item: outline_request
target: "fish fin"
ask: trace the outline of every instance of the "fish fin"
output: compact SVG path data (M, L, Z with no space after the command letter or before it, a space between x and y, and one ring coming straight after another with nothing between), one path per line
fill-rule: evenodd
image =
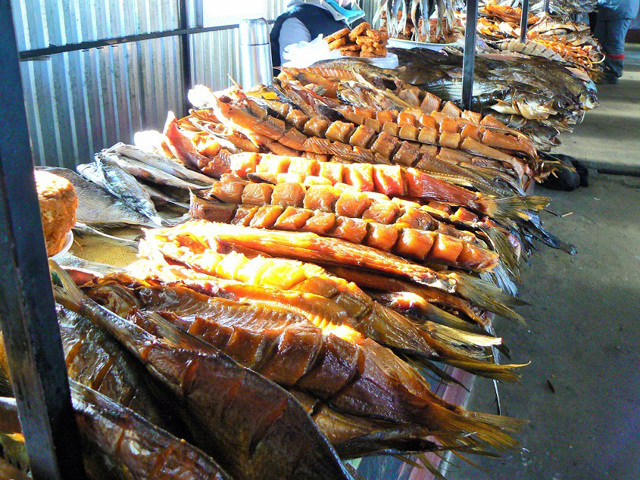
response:
M492 426L501 430L515 433L528 423L528 421L511 417L480 412L473 412L467 411L465 416L483 424Z
M51 259L49 259L49 266L54 288L54 290L56 301L69 308L75 311L83 306L86 296L75 283L71 277L58 263Z
M456 287L456 291L461 295L479 306L504 317L515 320L524 325L526 325L524 318L507 305L529 305L525 302L505 293L493 284L478 278L472 277L468 275L457 274L458 278Z
M502 264L498 264L493 271L487 273L483 273L480 277L494 284L510 295L515 296L518 290L507 269Z
M527 219L530 221L524 222L520 222L520 225L535 239L553 248L556 248L573 256L577 251L574 245L567 243L550 233L543 227L539 218L537 215L532 215Z
M510 434L517 431L525 423L521 420L489 414L480 413L478 414L464 410L460 412L456 411L452 411L442 406L433 405L434 413L439 417L442 424L447 425L449 434L443 437L446 438L452 434L459 438L467 435L472 443L475 440L483 443L498 450L502 450L515 448L518 444L517 440ZM434 434L436 438L440 439L441 434Z
M469 346L482 348L501 345L502 339L498 337L473 333L442 325L431 323L431 324L419 327L422 329L428 329L431 334L437 339L441 339L449 343L456 345L469 345Z
M153 332L160 335L162 340L172 344L177 347L215 355L219 353L218 349L209 343L193 335L178 327L156 312L144 311L143 314L145 319L153 323L156 328Z
M520 266L515 250L504 233L496 228L492 228L480 227L480 230L489 241L493 248L500 256L501 261L510 272L514 274L515 278L519 281L520 275Z
M419 452L416 456L420 463L420 467L425 469L430 472L435 479L442 480L446 480L446 477L442 474L437 466L427 458L425 454ZM440 458L443 459L442 455Z
M429 374L423 369L426 368L437 375L443 381L449 384L454 384L459 386L469 392L469 388L449 374L444 370L436 365L435 363L425 359L419 359L411 358L404 355L401 357L417 370L424 374ZM438 379L430 375L429 376L437 381Z
M468 360L447 359L447 364L451 365L477 375L505 382L514 383L518 383L522 376L515 370L526 366L529 364L498 364L472 359Z
M515 196L498 198L484 197L481 202L487 210L487 214L498 219L502 218L515 219L520 219L529 220L529 215L525 212L528 210L533 210L537 211L546 208L550 202L550 198L548 197L534 195L528 196L519 196Z

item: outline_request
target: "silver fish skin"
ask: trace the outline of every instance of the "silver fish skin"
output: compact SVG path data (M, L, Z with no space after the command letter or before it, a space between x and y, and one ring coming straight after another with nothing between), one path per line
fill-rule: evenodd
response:
M144 215L152 221L155 225L160 226L165 225L164 221L159 215L148 193L138 182L134 176L120 168L114 160L109 158L109 154L102 152L95 155L97 169L107 186L109 191L120 198L138 212Z
M187 190L194 189L200 189L207 188L206 186L189 182L181 179L156 167L139 161L110 150L105 151L109 158L116 162L118 166L137 178L144 180L148 182Z
M146 184L141 184L142 186L149 194L154 203L167 204L171 204L180 207L184 209L188 209L189 205L174 198L164 193L160 190L156 188Z
M169 158L159 154L145 151L135 146L119 143L108 149L119 154L163 171L184 181L193 183L195 188L202 186L208 186L217 180L189 169Z
M103 188L81 176L69 169L56 167L35 167L38 169L45 170L65 178L74 185L78 198L78 206L76 214L77 221L92 227L114 227L126 225L135 226L152 226L148 218L140 214L131 208L121 200Z

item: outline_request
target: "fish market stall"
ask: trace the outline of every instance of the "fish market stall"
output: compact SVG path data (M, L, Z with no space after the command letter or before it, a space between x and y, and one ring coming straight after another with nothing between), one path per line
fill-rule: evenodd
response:
M491 455L515 448L523 420L465 409L464 396L476 375L494 382L516 382L527 362L503 344L493 317L521 323L516 281L536 241L572 254L575 249L545 229L539 215L550 199L530 194L534 183L543 181L562 165L538 152L554 144L545 134L497 114L517 115L545 126L576 120L595 104L593 92L575 76L544 60L475 57L475 75L465 75L475 54L386 48L387 35L410 35L409 41L425 40L428 17L411 12L413 29L409 29L407 1L401 16L390 1L384 9L387 34L367 24L326 40L328 51L339 51L341 56L303 67L287 66L268 84L236 86L216 91L202 84L188 89L189 110L177 116L167 109L165 124L96 150L92 159L67 168L39 165L36 175L63 178L57 194L74 191L67 216L75 241L65 232L56 239L67 252L57 252L47 268L34 197L18 205L11 183L2 186L3 200L12 214L4 226L13 240L5 258L18 258L11 277L33 276L44 298L16 297L23 305L36 304L46 319L47 341L23 312L2 323L7 352L0 364L4 388L0 406L11 420L1 433L25 443L32 474L39 478L82 478L81 467L61 456L60 434L72 436L88 478L114 478L126 474L164 478L355 478L442 478L442 460L450 451L462 456ZM19 344L54 343L44 367L33 348L29 349L31 364L19 368ZM2 149L3 173L33 193L30 164L12 173ZM429 39L447 39L440 3ZM21 155L29 159L24 108L13 104L21 113ZM31 397L54 403L61 412L51 416L44 406L28 411ZM382 68L366 60L391 55L398 58L399 68ZM509 72L519 85L502 89L496 78ZM36 427L51 432L48 448L40 447ZM24 207L31 229L25 233L15 220ZM56 364L58 377L40 385L49 364ZM35 243L36 265L24 264L28 251ZM533 95L531 88L547 88L547 95ZM35 377L20 383L18 373Z

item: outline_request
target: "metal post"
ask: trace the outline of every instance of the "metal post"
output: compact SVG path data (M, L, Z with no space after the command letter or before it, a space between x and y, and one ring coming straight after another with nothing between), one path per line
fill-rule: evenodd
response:
M202 28L204 25L204 13L203 0L194 0L194 7L195 23L194 28Z
M522 0L521 22L520 29L521 29L520 36L520 42L523 43L526 41L526 37L528 24L529 4L529 0Z
M34 479L84 479L84 473L80 451L80 438L70 399L69 387L49 274L43 231L36 191L24 103L10 0L0 0L0 76L3 80L3 93L0 97L0 118L10 119L0 124L0 320L21 426Z
M468 0L467 4L464 53L463 60L462 97L462 104L464 109L471 110L473 94L474 72L476 34L478 6L478 0Z
M179 15L180 29L187 31L181 35L182 65L182 71L184 94L183 98L184 104L184 115L188 114L188 107L189 103L187 98L188 92L192 86L191 57L191 53L189 33L187 32L189 26L187 0L180 0L179 7Z
M544 13L550 14L550 0L544 0L543 3L543 9Z

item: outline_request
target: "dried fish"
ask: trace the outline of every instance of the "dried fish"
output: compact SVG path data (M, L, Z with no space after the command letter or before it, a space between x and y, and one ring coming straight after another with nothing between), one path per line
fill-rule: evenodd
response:
M96 153L95 158L96 172L99 176L108 190L128 204L135 210L150 219L152 223L158 226L165 225L164 221L159 215L149 195L137 181L134 176L121 169L109 155L105 153Z
M120 199L98 185L85 179L71 170L54 167L35 167L46 170L68 179L75 187L78 197L78 208L76 213L77 221L92 227L108 228L126 225L137 226L153 226L149 219L134 210Z

